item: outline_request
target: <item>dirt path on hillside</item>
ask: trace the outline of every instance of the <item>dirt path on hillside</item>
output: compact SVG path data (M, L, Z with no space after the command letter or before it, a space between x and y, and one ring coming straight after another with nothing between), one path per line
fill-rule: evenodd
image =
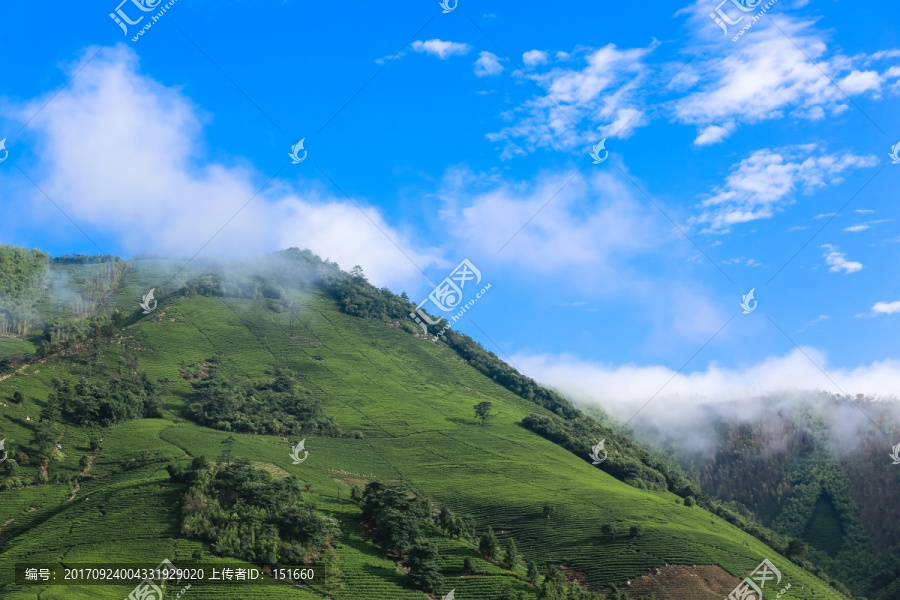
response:
M15 371L6 375L0 376L0 382L1 382L23 371L34 364L40 364L45 362L45 360L41 360L36 363L28 363L24 365Z
M716 565L667 565L663 567L655 568L645 574L629 580L619 585L619 589L627 592L630 596L635 598L653 594L661 600L689 599L694 600L720 600L731 592L740 580Z
M49 459L45 459L41 465L41 470L43 475L44 483L49 483L49 475L48 471ZM56 451L56 447L60 442L63 438L68 428L64 428L63 432L59 435L54 445L54 451Z
M84 470L82 471L82 475L86 475L92 469L93 463L99 455L99 450L98 453L93 455L90 455L88 464ZM73 490L71 495L67 501L70 502L76 497L77 493L80 489L80 482L78 482ZM100 437L100 444L104 441L106 436Z

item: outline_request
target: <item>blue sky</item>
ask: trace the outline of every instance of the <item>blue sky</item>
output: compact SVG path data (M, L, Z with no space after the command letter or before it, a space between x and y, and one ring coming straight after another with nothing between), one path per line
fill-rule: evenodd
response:
M0 22L8 58L0 64L0 132L11 155L0 166L0 242L41 248L52 253L88 252L192 254L212 238L204 253L239 257L291 246L307 247L348 269L360 263L372 282L421 300L465 258L473 262L492 286L457 327L537 378L589 399L642 401L663 388L663 395L734 397L794 387L856 393L899 394L900 244L896 198L900 169L888 155L900 139L900 48L897 44L900 8L888 2L744 2L675 2L666 6L568 2L539 10L516 2L460 3L448 14L434 2L347 5L297 2L176 2L134 42L132 38L166 3L129 0L118 8L132 20L127 37L111 17L117 2L56 12L6 4ZM709 15L718 7L733 22L726 36ZM595 165L587 153L603 138L609 158ZM287 153L302 137L308 156L294 166ZM752 287L758 309L744 315L738 303ZM733 42L732 38L763 9L765 14Z

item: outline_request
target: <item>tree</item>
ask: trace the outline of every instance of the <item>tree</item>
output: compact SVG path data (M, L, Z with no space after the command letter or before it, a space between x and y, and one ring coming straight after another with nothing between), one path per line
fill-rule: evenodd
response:
M601 533L604 535L609 535L614 537L618 533L618 529L615 523L604 523L601 527Z
M60 420L61 416L61 411L58 403L51 398L40 412L39 419L40 422L46 421L55 422Z
M56 436L53 426L50 422L45 421L38 424L34 431L32 445L36 448L38 456L43 459L49 458L55 448Z
M629 530L629 535L632 537L638 537L643 535L644 531L643 527L640 525L632 525Z
M801 558L807 549L807 545L799 539L791 539L789 542L785 551L785 556L790 559Z
M362 502L363 497L361 488L357 485L354 485L351 489L351 493L350 495L351 499L354 503L359 504Z
M435 563L438 555L437 551L431 543L423 539L418 539L410 549L408 557L403 564L409 569L408 576L414 586L429 593L435 593L440 589L443 583L443 578L440 574Z
M475 565L473 559L470 557L465 557L463 561L462 574L466 575L470 575L475 573Z
M2 463L2 467L6 475L10 477L15 477L18 471L18 464L16 460L11 458Z
M474 542L476 537L476 525L474 519L470 516L465 516L456 520L459 527L459 532L458 539L461 538Z
M235 438L229 435L220 443L224 445L224 448L219 457L219 462L229 464L233 461L234 457L233 449Z
M538 582L540 577L538 568L536 563L529 561L527 563L527 580L531 585L536 586Z
M502 565L506 570L513 570L519 562L519 557L516 544L514 538L510 536L507 541L503 558Z
M687 496L684 500L684 505L688 507L693 507L697 504L693 496Z
M543 513L545 517L549 520L554 511L554 507L550 504L548 503L543 506Z
M376 515L374 541L384 552L399 555L407 551L421 534L418 525L418 519L412 514L389 508Z
M463 526L463 520L457 517L453 517L451 521L447 525L447 531L448 535L452 538L460 539L460 537L463 531L462 524Z
M453 528L453 524L456 519L452 512L444 505L440 510L437 521L438 527L448 533Z
M491 416L492 402L484 401L473 406L476 414L476 418L480 419L481 424L483 427L485 423Z
M491 527L489 525L486 529L485 534L479 539L479 552L486 558L491 559L495 558L499 548L499 543Z
M501 592L500 596L497 597L497 600L524 600L525 596L524 592L520 591L514 591L513 587L508 583Z
M21 391L16 390L13 394L13 400L16 404L20 404L24 402L24 396Z
M623 592L619 591L615 585L612 585L606 597L606 600L626 600L626 597Z
M552 565L549 569L548 573L543 582L539 595L542 600L564 600L566 596L566 581L565 576L560 566Z

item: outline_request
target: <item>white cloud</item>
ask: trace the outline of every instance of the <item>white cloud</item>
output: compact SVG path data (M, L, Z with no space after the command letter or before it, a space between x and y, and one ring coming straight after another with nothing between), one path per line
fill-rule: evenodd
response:
M376 285L421 283L421 273L378 228L384 231L421 267L445 263L433 249L416 249L409 232L396 229L361 198L355 198L369 216L329 188L303 181L300 169L285 170L281 176L293 181L276 180L259 193L268 176L241 163L227 164L206 160L202 146L202 127L197 108L180 91L140 74L137 54L123 44L103 51L32 120L30 128L39 140L35 146L38 162L34 177L51 198L79 224L117 242L127 252L153 252L162 247L166 253L192 255L219 230L232 215L237 215L213 240L204 253L232 256L271 251L291 246L308 248L348 269L359 262ZM41 96L20 107L19 114L29 116L48 99ZM59 217L42 196L35 196L35 210ZM79 148L72 153L58 148Z
M572 67L556 66L544 73L533 72L530 76L548 95L534 97L509 113L508 118L516 122L498 132L487 134L490 141L506 141L505 158L547 147L559 150L579 150L589 143L596 143L597 139L614 135L626 137L647 121L639 110L647 101L642 89L648 70L644 59L658 45L655 41L645 48L619 50L613 43L599 49L577 50L578 64ZM574 124L585 120L598 126L579 127ZM527 151L513 140L523 140ZM582 135L582 130L593 130Z
M659 43L655 40L645 47L620 49L611 44L601 48L576 47L572 53L556 52L557 63L543 70L538 67L547 63L548 52L533 49L522 55L530 75L549 96L535 95L502 117L514 123L488 135L492 141L506 141L503 158L524 154L543 147L564 151L580 150L592 136L628 135L655 119L662 118L699 128L694 143L699 146L720 143L740 127L780 119L820 121L852 109L853 97L865 96L880 100L883 84L888 83L891 92L900 93L900 68L893 65L899 52L894 50L846 56L835 49L827 33L818 30L815 20L804 20L783 11L778 16L779 29L763 18L736 43L721 40L721 31L710 18L710 0L700 0L675 14L689 15L690 42L684 47L682 57L652 61Z
M617 366L582 360L571 355L519 354L512 356L513 361L538 382L552 386L580 402L600 404L616 418L626 420L632 417L643 404L654 398L643 414L654 414L661 418L677 417L681 410L704 403L728 401L798 390L838 393L900 396L900 361L890 359L850 369L829 368L825 355L813 348L805 347L783 356L772 356L744 368L727 368L711 363L702 371L676 373L672 368L660 366L621 365ZM818 367L828 373L827 378Z
M479 57L475 63L475 75L479 77L496 75L502 72L504 68L500 61L498 56L488 51L481 51Z
M879 91L883 78L877 71L860 71L854 70L838 82L841 89L848 95L857 95L870 90Z
M658 245L646 232L657 229L652 213L643 210L634 195L633 187L614 174L596 171L591 174L573 178L570 172L546 172L529 181L508 181L465 170L454 170L447 174L440 193L444 206L439 214L456 239L474 252L489 255L504 263L517 263L539 272L546 272L564 267L605 271L617 260L645 252Z
M427 53L436 56L442 60L455 55L465 55L472 49L468 44L436 39L432 39L425 41L415 40L411 46L413 51L421 53Z
M847 232L860 232L869 229L870 226L867 224L859 224L844 228L843 230Z
M844 181L840 175L845 171L875 165L878 159L873 156L860 156L849 153L828 154L815 145L802 145L755 151L747 158L732 166L724 184L714 189L714 193L702 202L702 212L691 221L705 227L704 231L721 233L729 231L735 224L769 218L789 204L793 203L797 192L808 193L828 185L834 185Z
M892 302L878 302L873 305L872 309L873 313L880 314L891 314L900 313L900 301L894 301Z
M546 52L539 50L531 50L523 53L522 57L525 65L531 67L547 63L548 61L548 55Z
M724 126L712 125L708 126L698 134L694 141L694 145L710 145L718 142L730 135L734 130L734 124L729 124Z
M882 84L888 77L897 51L885 51L847 56L835 51L827 33L820 31L813 20L799 18L784 9L779 11L776 28L767 18L760 19L735 44L730 38L741 26L730 27L728 36L723 39L722 32L709 17L711 7L708 0L699 0L675 14L688 15L688 25L698 47L703 47L703 55L692 61L685 71L698 74L698 83L694 90L669 104L676 121L697 126L702 130L697 139L710 139L702 133L711 126L746 125L789 117L794 120L820 120L849 110L850 104L846 96L868 95L879 99ZM831 80L837 82L841 89L837 88Z
M847 261L845 253L840 252L838 248L830 244L824 244L819 247L827 250L823 255L829 267L829 272L839 272L842 270L847 274L859 271L863 268L862 263L854 261Z
M861 214L865 214L874 213L875 211L871 209L856 209L854 212Z

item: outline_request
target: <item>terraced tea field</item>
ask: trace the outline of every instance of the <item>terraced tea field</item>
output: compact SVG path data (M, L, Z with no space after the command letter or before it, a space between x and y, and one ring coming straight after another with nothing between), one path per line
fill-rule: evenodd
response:
M122 334L139 358L138 368L159 384L166 407L164 418L135 421L102 432L105 436L90 472L98 478L84 482L70 502L71 490L59 485L34 486L0 493L0 524L15 519L0 530L0 597L14 600L40 598L124 598L131 589L120 586L17 588L9 583L16 562L158 562L163 558L189 560L192 552L203 547L208 563L217 562L201 542L179 539L177 502L183 487L169 482L163 465L201 455L213 458L221 453L227 433L197 426L182 417L192 389L180 372L217 355L222 374L258 377L275 366L287 365L299 373L345 432L359 432L361 437L307 438L308 460L293 466L288 442L269 436L235 435L234 454L298 475L310 488L309 496L323 512L337 518L342 529L337 542L339 576L332 581L313 580L305 590L292 586L194 586L184 598L332 598L336 600L424 600L425 595L406 586L397 565L377 554L357 522L358 508L350 502L350 482L398 480L460 514L473 516L480 530L492 525L503 547L508 536L515 537L521 556L539 563L560 562L589 581L595 589L634 578L666 563L719 565L739 580L764 558L772 559L792 586L782 599L839 599L832 589L756 540L702 509L683 506L671 493L642 491L626 485L517 424L525 415L543 410L499 386L469 366L447 347L412 337L392 325L348 316L318 293L296 293L300 316L291 326L288 313L275 313L256 301L192 296L164 299L151 315L136 315ZM441 595L455 588L458 600L494 600L507 583L533 595L536 591L524 582L524 567L512 574L481 558L472 545L449 540L433 531L430 535L440 549L439 566L446 579ZM27 397L24 407L0 406L1 429L10 440L29 440L33 426L23 415L36 416L50 391L50 381L73 367L58 357L0 383L0 400L19 388ZM89 452L86 430L70 426L65 433L67 469ZM128 312L148 282L130 278L114 302ZM636 523L643 526L643 537L601 535L604 523L616 523L621 533ZM472 406L488 398L495 414L484 427L477 423ZM464 557L475 559L476 576L459 576ZM119 359L121 351L115 344L101 350L101 360ZM120 471L121 461L135 458L136 467ZM556 509L549 520L541 512L545 502Z

